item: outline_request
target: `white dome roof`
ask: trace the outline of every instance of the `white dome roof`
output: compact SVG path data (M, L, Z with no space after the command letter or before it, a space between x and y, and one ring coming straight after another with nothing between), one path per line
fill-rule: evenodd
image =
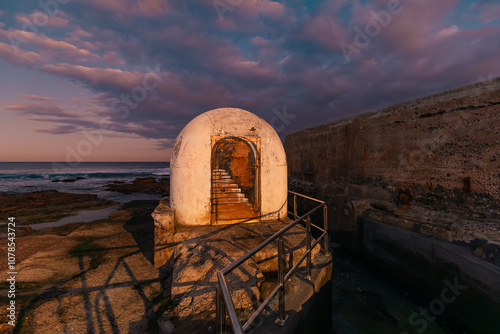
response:
M259 117L247 111L236 108L220 108L203 113L189 122L179 134L175 142L170 163L171 173L170 201L177 225L210 225L212 209L211 198L212 156L215 143L219 142L227 137L235 137L239 140L255 144L250 146L255 148L258 170L257 180L260 203L259 219L270 220L286 216L287 184L287 172L285 151L279 137L274 129L265 121Z
M266 145L267 156L272 159L274 163L286 165L285 153L280 139L276 132L266 121L252 113L242 109L236 108L220 108L208 111L198 116L189 122L179 134L174 144L170 162L170 167L185 167L193 163L193 158L193 154L199 154L200 145L204 147L210 151L211 140L211 136L261 137L262 145ZM198 159L194 163L202 163L202 160Z

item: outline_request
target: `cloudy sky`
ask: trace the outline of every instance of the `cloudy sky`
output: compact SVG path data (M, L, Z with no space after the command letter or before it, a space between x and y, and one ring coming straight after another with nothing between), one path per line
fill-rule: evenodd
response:
M499 1L433 0L370 1L356 0L310 1L306 0L198 0L184 1L162 0L2 0L0 6L0 161L60 161L80 159L84 161L168 161L173 140L190 119L210 109L221 107L239 107L253 112L273 125L282 138L291 132L494 77L500 76L500 5Z

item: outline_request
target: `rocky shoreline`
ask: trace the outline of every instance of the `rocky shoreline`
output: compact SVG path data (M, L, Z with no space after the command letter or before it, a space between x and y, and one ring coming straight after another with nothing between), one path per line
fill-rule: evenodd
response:
M0 222L6 222L8 217L15 217L18 225L29 225L52 222L74 215L78 212L84 210L97 210L116 205L119 203L100 198L95 194L79 194L62 192L53 189L26 193L16 194L12 194L0 193ZM158 200L161 196L169 194L169 178L162 178L158 181L153 177L136 178L132 183L125 183L118 181L112 182L108 184L106 190L126 194L132 194L137 193L158 195Z
M158 204L158 200L136 200L122 204L100 198L94 194L79 194L63 193L53 189L22 194L0 194L0 214L3 222L12 216L16 217L17 226L16 237L16 289L17 325L15 330L9 325L0 323L0 333L36 333L93 332L99 328L105 332L149 333L158 332L156 320L162 313L169 299L164 294L159 272L153 265L153 224L151 213ZM136 178L132 183L108 183L109 190L126 194L157 194L159 199L169 191L169 178L158 180L151 178ZM107 218L87 223L78 222L36 231L18 226L50 222L75 214L80 211L100 209L115 205L119 208ZM6 319L7 295L6 262L1 262L0 267L0 318ZM0 246L0 256L7 258L7 244L3 242ZM6 234L6 227L0 227L0 234Z
M114 202L102 199L96 195L90 194L79 194L65 193L54 190L45 190L41 191L33 192L22 194L0 194L0 201L1 205L0 212L0 222L6 222L8 217L15 217L18 225L28 225L56 221L62 218L70 216L81 210L95 210L115 205Z
M119 192L126 194L137 192L153 194L169 194L170 190L170 178L166 177L162 178L158 181L153 177L145 177L141 178L137 178L131 183L125 183L117 181L111 183L107 186L106 190L112 191Z

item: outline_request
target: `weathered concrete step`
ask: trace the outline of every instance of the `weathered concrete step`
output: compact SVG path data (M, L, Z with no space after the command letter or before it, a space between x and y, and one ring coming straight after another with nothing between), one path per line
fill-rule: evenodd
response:
M213 179L213 182L216 183L237 183L231 178L227 179Z
M236 187L214 187L213 192L215 194L221 193L234 192L241 192L241 189ZM224 188L224 191L221 190Z
M251 209L253 212L253 209L252 204L248 203L233 203L229 204L221 204L217 206L217 210L220 212L221 211L229 211L242 210L246 210Z
M225 177L227 178L214 178L214 181L222 182L226 182L233 181L234 183L234 179L230 177Z
M230 175L229 172L225 171L216 171L212 172L212 175Z
M214 189L221 188L239 188L237 184L235 183L214 183Z
M212 194L214 198L244 198L245 196L243 193L239 192L226 192L222 193L218 192L220 193L214 193Z
M234 183L236 182L232 179L220 179L218 180L214 180L214 183L220 183L225 184L230 183Z
M239 219L252 218L256 215L253 211L252 205L249 203L235 203L231 204L223 204L217 205L217 219L222 220L235 219Z
M231 179L231 176L229 175L213 175L213 178L216 179Z
M254 213L251 211L235 211L231 212L222 212L217 215L217 220L227 220L242 219L240 220L247 219L251 219L256 217Z
M215 200L213 201L218 204L222 204L241 203L248 203L248 199L245 197L221 197L213 199Z

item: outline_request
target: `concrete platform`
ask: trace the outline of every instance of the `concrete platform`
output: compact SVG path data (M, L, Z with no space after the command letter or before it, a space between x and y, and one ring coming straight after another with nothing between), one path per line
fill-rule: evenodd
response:
M291 222L287 219L286 223L278 221L199 227L183 227L176 230L173 242L175 248L170 262L172 274L171 293L172 304L159 321L160 327L164 329L164 333L210 333L215 331L215 293L217 285L216 273L229 265ZM263 249L237 269L227 276L227 283L240 319L248 318L277 284L277 244L275 241ZM312 296L328 282L331 276L331 256L322 254L319 243L312 251L313 264L312 281L307 281L299 271L286 285L287 296L286 307L290 317L287 322L296 326L306 314L304 310L310 307ZM284 234L286 266L288 271L305 252L305 227L296 226ZM256 320L254 327L266 327L265 332L283 332L285 327L275 325L277 302L273 301L261 317ZM302 268L306 265L304 260Z

